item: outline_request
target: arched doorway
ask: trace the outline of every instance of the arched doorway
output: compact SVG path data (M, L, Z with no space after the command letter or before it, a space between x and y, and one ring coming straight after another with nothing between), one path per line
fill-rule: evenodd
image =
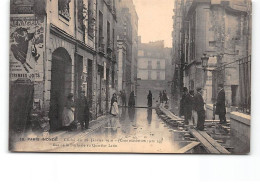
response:
M49 112L51 130L54 131L54 130L58 130L62 125L62 114L64 106L66 102L66 97L71 91L72 85L71 80L72 82L72 65L71 58L69 54L66 49L60 47L60 48L56 49L52 54L51 80L50 102L50 114Z

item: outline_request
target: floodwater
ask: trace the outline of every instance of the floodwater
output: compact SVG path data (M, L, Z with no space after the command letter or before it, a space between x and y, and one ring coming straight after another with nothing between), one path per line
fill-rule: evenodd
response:
M189 142L185 141L183 134L187 133L183 130L174 129L165 124L157 115L155 109L139 108L120 108L120 115L117 117L113 117L99 121L99 125L91 127L91 129L86 131L58 133L50 139L46 139L43 141L42 135L31 134L26 136L25 139L32 138L39 138L39 141L18 141L15 147L17 151L35 151L64 152L123 152L146 153L176 153L181 148L187 145Z

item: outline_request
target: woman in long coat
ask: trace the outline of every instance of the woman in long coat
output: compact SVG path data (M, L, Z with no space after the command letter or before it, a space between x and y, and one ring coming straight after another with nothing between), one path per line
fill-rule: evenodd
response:
M115 116L119 114L118 106L117 97L116 93L114 93L112 99L111 100L111 104L110 113Z
M72 124L74 121L74 117L75 105L73 99L73 94L71 93L67 96L67 100L63 111L62 120L63 129L67 130L71 130L72 128Z
M149 93L147 97L148 103L147 102L148 106L148 107L152 107L152 94L150 90L149 89Z
M129 99L128 106L131 107L135 107L135 101L134 92L133 90L130 94Z

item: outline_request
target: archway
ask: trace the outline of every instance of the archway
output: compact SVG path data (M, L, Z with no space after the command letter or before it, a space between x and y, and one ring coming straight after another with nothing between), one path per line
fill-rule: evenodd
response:
M57 49L52 53L51 81L50 102L50 114L49 112L51 130L53 131L59 129L62 125L62 114L65 104L66 100L66 96L71 92L72 84L72 65L71 58L69 54L66 49L65 49L61 47Z

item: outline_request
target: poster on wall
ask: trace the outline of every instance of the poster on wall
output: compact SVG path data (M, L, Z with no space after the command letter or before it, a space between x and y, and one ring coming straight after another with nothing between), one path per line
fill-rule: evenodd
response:
M29 79L32 81L43 81L43 68L44 46L44 17L38 16L33 15L13 14L10 19L10 81L14 81L18 79Z

